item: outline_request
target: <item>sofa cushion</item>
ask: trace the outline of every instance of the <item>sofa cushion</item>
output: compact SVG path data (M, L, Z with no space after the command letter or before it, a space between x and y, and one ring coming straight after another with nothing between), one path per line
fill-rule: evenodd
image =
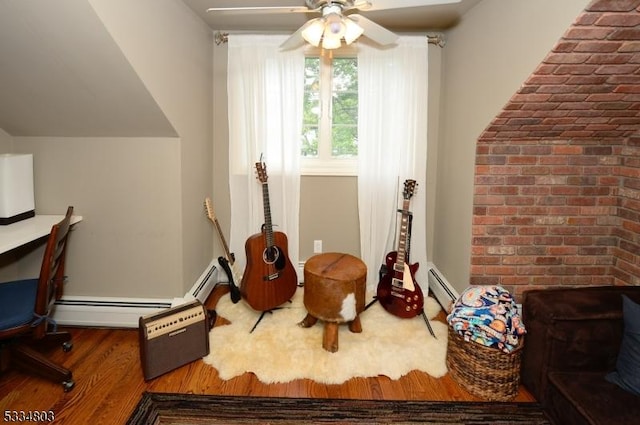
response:
M615 371L610 373L606 376L607 380L636 395L640 396L640 306L623 294L623 308L624 330L623 338L617 359Z
M604 373L614 371L623 333L622 306L622 294L628 295L630 299L640 302L640 287L632 286L608 286L535 290L525 291L523 298L523 321L527 328L527 342L524 346L521 373L521 381L539 402L545 403L547 398L548 372L553 371L596 371Z
M605 373L599 372L585 372L577 373L551 372L549 376L550 390L547 408L555 423L564 424L586 424L593 425L610 424L614 425L636 424L640 415L640 398L605 380Z

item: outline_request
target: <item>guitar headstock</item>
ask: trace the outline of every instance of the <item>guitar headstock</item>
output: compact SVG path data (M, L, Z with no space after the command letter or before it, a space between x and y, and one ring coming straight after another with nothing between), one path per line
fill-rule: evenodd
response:
M416 190L417 184L416 180L408 179L404 182L403 198L406 200L411 198Z
M256 166L256 171L258 180L262 183L266 183L268 179L266 167L266 163L262 162L258 162L254 165Z
M206 213L209 220L214 221L215 221L215 215L212 204L211 199L207 197L204 202L205 208Z

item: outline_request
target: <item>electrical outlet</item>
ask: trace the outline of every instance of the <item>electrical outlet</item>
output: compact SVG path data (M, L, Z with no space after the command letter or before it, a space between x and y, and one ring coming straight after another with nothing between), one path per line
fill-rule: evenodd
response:
M322 253L322 240L314 240L314 253Z

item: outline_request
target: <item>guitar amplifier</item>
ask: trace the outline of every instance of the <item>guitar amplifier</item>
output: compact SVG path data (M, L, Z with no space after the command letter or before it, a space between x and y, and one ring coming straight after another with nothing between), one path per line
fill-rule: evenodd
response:
M191 362L204 357L209 354L208 319L206 310L200 301L196 300L164 311L139 318L140 357L145 380L149 380Z

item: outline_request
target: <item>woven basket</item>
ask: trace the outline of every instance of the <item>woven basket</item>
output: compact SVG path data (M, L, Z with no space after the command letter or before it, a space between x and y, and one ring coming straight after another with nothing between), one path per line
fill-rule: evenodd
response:
M524 342L522 336L519 340L518 345L511 353L506 353L498 349L481 345L477 343L465 341L462 336L449 327L447 332L449 336L446 361L449 372L456 381L470 393L483 399L494 401L508 401L517 395L519 389L521 357Z

